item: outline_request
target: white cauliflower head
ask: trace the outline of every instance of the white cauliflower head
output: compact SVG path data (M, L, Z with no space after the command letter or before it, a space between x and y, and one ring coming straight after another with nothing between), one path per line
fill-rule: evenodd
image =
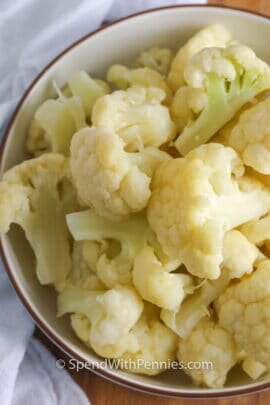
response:
M164 78L161 74L154 70L147 67L131 69L125 66L121 65L114 65L110 67L107 76L107 80L112 83L116 85L119 89L126 89L133 86L140 86L144 88L155 87L159 88L166 94L166 99L164 96L164 104L170 104L172 97L172 93L166 82Z
M231 333L238 347L255 360L261 363L267 367L270 372L270 344L269 340L270 322L270 261L266 260L259 263L256 271L242 279L237 283L230 285L220 297L215 301L215 308L218 315L218 323L225 329Z
M235 125L230 134L228 141L229 145L235 149L240 155L245 165L252 167L255 170L263 174L270 175L270 99L268 98L242 113L237 124Z
M107 128L113 131L123 139L125 143L125 150L132 152L140 150L144 147L150 146L154 146L158 147L167 142L173 139L176 134L175 126L171 118L167 107L161 104L165 97L164 91L156 87L143 88L145 87L132 87L124 91L116 91L99 99L96 103L93 110L92 120L93 126Z
M168 154L152 147L145 148L141 152L131 153L125 151L125 145L122 139L109 129L92 127L83 129L76 133L72 139L70 165L74 183L77 189L80 200L87 206L94 207L98 214L113 220L118 220L128 216L129 214L143 210L146 206L150 197L150 183L152 174L162 161L170 158Z
M175 270L178 266L177 262L174 268L167 268L166 264L161 263L157 258L153 250L150 246L146 246L135 258L132 275L133 277L133 284L144 300L148 301L162 308L175 311L179 310L180 305L194 283L192 277L187 274L179 274L170 273L170 271Z
M184 75L187 86L180 88L175 96L173 112L181 132L175 143L177 149L183 156L191 150L200 145L207 142L213 135L235 116L235 115L245 104L264 91L270 88L270 69L268 65L257 57L251 49L245 46L237 45L226 48L208 48L204 49L193 57L189 62L185 70Z
M171 49L165 48L153 47L151 48L146 50L141 53L137 59L137 63L142 67L146 67L154 70L158 72L163 75L167 75L173 57L173 53Z
M65 215L77 209L78 207L75 191L71 183L68 165L64 156L52 153L45 154L38 158L28 160L14 167L5 173L0 184L0 232L6 233L13 222L22 227L35 255L37 276L41 284L53 284L63 281L71 268L69 232L66 224Z
M207 317L204 317L196 326L192 331L190 335L186 340L180 339L178 347L177 357L179 361L183 362L186 367L184 371L190 376L195 384L213 388L220 388L224 386L226 380L227 374L232 367L236 364L238 351L231 335L225 330L223 328ZM198 369L192 368L192 362L200 362L202 366ZM190 367L187 366L189 362L191 362Z
M90 344L105 345L115 344L122 336L127 334L136 323L140 317L143 310L143 303L140 297L132 287L124 287L120 286L107 291L91 291L78 287L72 287L66 288L63 292L59 294L57 302L58 312L58 317L68 313L78 313L86 316L90 320L91 326L90 334L89 338Z
M179 158L163 163L154 175L152 183L152 194L148 208L148 220L164 250L170 257L180 260L191 274L212 279L218 278L220 274L220 268L223 258L222 252L224 233L252 219L256 219L268 212L270 194L259 182L246 180L241 182L243 167L235 151L218 144L206 144L192 151L184 158Z
M189 61L196 53L200 52L203 48L218 47L224 47L228 45L231 41L231 37L230 33L226 29L226 28L218 24L214 24L209 26L208 26L198 32L192 37L188 40L186 44L179 49L177 53L172 62L170 71L168 77L168 82L171 88L175 91L184 84L184 71Z
M132 270L134 259L139 252L145 247L150 236L150 230L147 222L144 216L140 214L131 217L120 222L113 222L97 215L93 210L89 210L67 215L67 223L73 238L77 241L87 241L88 246L84 248L84 254L87 254L87 260L97 274L99 278L106 286L110 288L120 284L122 285L131 284L132 280L131 270ZM93 242L99 244L93 246Z

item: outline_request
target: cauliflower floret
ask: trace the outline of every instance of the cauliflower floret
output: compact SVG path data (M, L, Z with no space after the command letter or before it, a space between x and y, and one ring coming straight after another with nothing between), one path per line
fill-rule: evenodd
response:
M136 292L134 288L119 286L107 291L91 291L77 287L71 287L66 289L58 295L57 305L59 317L67 313L78 313L87 316L91 324L91 328L89 338L90 344L107 345L115 344L122 336L127 334L136 323L140 317L143 310L143 302Z
M207 280L203 282L195 289L194 293L186 298L182 304L178 312L163 309L161 312L161 318L165 324L179 336L184 339L187 339L193 329L204 316L209 314L209 310L208 308L213 301L226 289L230 281L230 274L227 269L223 269L219 278L213 281Z
M56 89L59 94L59 98L55 100L53 99L46 100L37 110L31 123L29 129L26 142L26 147L29 152L35 156L38 156L44 153L51 152L61 153L68 157L69 153L70 142L74 133L81 128L86 126L84 111L80 101L76 96L67 98L60 91L55 84Z
M103 81L98 79L94 79L88 74L84 71L78 71L69 76L68 81L68 85L73 95L78 97L82 104L85 113L88 118L91 118L92 109L97 99L105 95L106 94L110 93L110 89L107 83Z
M159 261L155 255L154 250L149 246L147 246L135 257L132 275L133 275L133 282L137 290L145 301L146 300L158 306L169 310L178 311L181 304L187 293L194 284L192 277L186 274L171 274L170 271L175 270L178 266L178 262L174 268L169 268L164 264Z
M215 309L218 315L218 320L220 325L231 333L238 347L245 351L247 355L266 366L268 371L270 371L270 343L269 339L270 321L270 261L268 260L259 263L256 271L242 279L237 283L230 285L220 297L215 301Z
M253 271L255 262L259 258L261 254L254 244L250 243L248 239L240 232L237 230L233 230L226 233L224 237L223 244L223 262L222 264L230 273L231 278L241 278L244 274L248 274Z
M167 75L173 56L173 52L170 49L166 48L153 47L149 49L144 51L143 51L137 59L137 63L142 67L146 67L157 71L161 74L163 75Z
M121 137L125 143L125 150L130 152L140 150L144 147L150 146L154 146L158 147L167 142L173 139L176 134L175 126L171 118L167 107L160 104L165 97L164 91L156 87L151 87L147 88L141 87L132 87L124 91L116 91L109 95L100 98L96 103L93 110L92 121L94 126L107 128L111 130Z
M175 91L184 84L184 71L188 63L192 56L201 51L202 49L212 47L224 47L228 45L231 41L231 37L229 32L223 26L216 24L208 26L198 32L192 37L188 41L184 46L179 49L177 53L172 62L170 71L168 77L168 82L170 87Z
M91 332L91 323L84 318L81 318L77 315L75 319L73 318L72 326L80 339L90 344L96 353L103 357L119 359L118 366L129 372L150 375L156 375L169 368L171 361L176 359L177 338L175 334L159 321L158 312L149 304L145 304L144 312L134 327L127 333L119 338L115 344L103 345L89 340L89 336Z
M93 261L99 278L108 288L113 287L119 284L131 284L132 279L131 272L135 256L146 246L150 234L150 230L146 219L141 215L135 215L126 220L116 223L98 216L93 210L91 210L67 215L67 223L73 238L77 241L83 240L88 241L92 241L100 243L102 247L98 249L94 253ZM119 243L119 249L115 252L110 252L109 246L103 245L107 241L111 242L114 241Z
M206 142L221 128L229 121L230 121L241 107L260 93L270 88L270 69L268 65L257 57L253 51L248 47L237 45L226 48L208 48L204 49L193 57L186 67L184 74L186 83L189 90L185 86L179 89L175 97L181 124L185 126L180 135L175 142L175 146L180 153L184 155L194 148ZM187 111L186 120L185 120L181 111L182 108ZM177 116L177 110L173 114ZM184 95L180 94L184 91ZM187 95L188 99L184 99Z
M66 160L63 155L53 154L45 154L40 157L26 161L11 169L4 174L0 187L0 232L6 233L12 223L16 223L22 227L36 257L36 268L37 276L41 284L51 284L63 281L71 268L69 234L64 215L77 209L76 194L70 182L70 174Z
M183 370L192 378L193 384L214 388L220 388L224 386L228 372L237 363L237 355L238 351L231 335L225 330L207 317L205 317L196 325L191 334L186 340L180 338L177 356L179 361L183 362L186 368ZM200 362L201 366L199 369L193 368L193 364L188 362Z
M257 104L243 113L235 127L233 128L229 137L229 145L235 149L239 153L243 160L244 164L263 174L270 175L270 99L267 99Z
M131 213L137 212L143 210L146 206L150 197L150 185L151 177L155 169L159 166L161 162L171 158L168 154L153 147L144 148L141 152L133 153L126 152L124 148L124 141L113 132L108 129L91 127L83 129L76 133L72 140L70 165L74 183L77 189L79 197L86 206L94 207L98 214L107 218L114 220L119 220L125 218Z
M131 69L125 66L121 65L114 65L110 67L107 76L107 80L112 83L116 85L119 89L126 89L132 86L142 86L143 88L156 87L161 89L165 93L166 97L164 97L164 104L170 104L172 97L172 93L166 82L164 78L161 74L154 70L147 67L143 68L139 68Z
M156 172L152 181L152 194L148 208L148 220L166 254L173 259L179 259L186 267L190 273L199 277L213 279L218 278L220 274L220 266L223 260L222 251L224 233L252 219L256 219L268 212L270 200L270 194L259 182L248 179L242 180L243 167L235 151L218 144L207 144L195 149L184 158L179 158L164 162Z

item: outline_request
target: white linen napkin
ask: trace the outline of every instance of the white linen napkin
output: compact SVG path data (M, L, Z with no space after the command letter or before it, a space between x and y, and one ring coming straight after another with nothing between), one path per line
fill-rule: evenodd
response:
M0 136L11 112L25 89L43 67L63 49L82 36L97 28L104 21L111 20L146 9L168 5L186 3L205 3L205 0L181 0L175 1L163 0L24 0L0 0L0 48L1 52L0 67ZM17 297L3 270L3 265L0 261L0 405L67 405L71 404L84 405L90 403L78 385L74 382L66 371L57 369L55 365L55 359L41 343L31 336L35 326Z

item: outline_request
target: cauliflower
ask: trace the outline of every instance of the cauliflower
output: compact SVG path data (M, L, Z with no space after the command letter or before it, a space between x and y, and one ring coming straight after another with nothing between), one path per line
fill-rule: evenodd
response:
M270 175L270 100L269 98L257 104L243 113L238 122L232 130L230 134L228 143L232 147L239 153L243 160L244 164L263 174Z
M161 312L161 318L165 324L179 336L184 339L188 338L192 330L205 315L208 314L208 308L213 301L226 289L230 281L230 274L227 269L223 269L219 278L212 281L208 280L203 282L195 289L194 293L186 298L180 307L180 311L176 312L163 309Z
M68 81L68 85L73 95L78 97L82 104L85 113L88 118L91 118L92 109L97 99L109 93L110 89L107 83L103 81L98 79L94 79L88 74L84 71L78 71L69 76Z
M218 278L220 274L220 266L223 260L222 250L224 233L250 220L258 218L269 211L270 193L258 181L240 177L243 173L243 167L235 151L219 144L207 144L197 148L191 152L184 158L179 158L164 162L156 172L152 181L152 194L148 208L148 220L166 254L173 259L179 259L186 267L190 273L199 277L213 279Z
M166 82L161 74L156 71L149 68L148 67L131 69L125 66L121 65L114 65L110 67L107 76L107 80L112 83L116 85L119 89L126 89L132 86L142 86L143 88L156 87L161 89L165 93L166 99L164 96L164 104L170 104L172 97L172 93Z
M182 155L186 155L189 151L206 142L225 124L232 119L237 112L246 103L252 99L258 94L270 88L270 69L268 65L257 57L253 51L248 47L237 45L226 48L206 48L194 56L187 65L184 74L187 85L180 88L176 94L177 102L181 125L184 127L180 135L175 141L175 145L177 149ZM182 108L186 113L186 120L181 111Z
M119 286L107 291L91 291L78 287L71 287L66 289L58 295L57 303L58 313L58 317L68 313L78 313L84 315L90 320L91 328L89 338L90 344L105 345L115 344L122 336L127 334L136 323L140 317L143 310L143 302L136 292L133 287L127 287Z
M163 75L167 75L173 56L173 54L171 50L167 48L152 47L150 49L143 51L137 59L137 63L142 67L146 67L156 71Z
M74 241L72 251L72 263L71 270L67 278L63 281L55 285L56 290L60 292L69 287L75 286L91 290L101 290L105 288L104 284L99 280L96 274L94 265L95 255L97 247L95 242L89 241ZM92 266L91 267L85 257L85 253L88 256L93 254L92 263L91 261Z
M216 323L206 317L205 317L196 325L191 334L186 340L182 339L179 342L177 356L179 361L183 362L185 366L184 370L192 379L195 384L213 388L220 388L224 386L228 371L237 363L237 348L230 334ZM201 368L194 368L192 362L201 362Z
M107 241L113 241L118 242L119 246L118 251L111 252L106 245L96 253L95 265L97 274L101 281L108 287L113 287L118 284L131 284L131 271L135 257L147 243L150 234L150 230L146 220L142 215L136 215L126 220L116 223L98 216L93 210L76 213L67 215L67 223L71 233L76 241L84 240L97 242L103 245Z
M228 287L215 302L215 307L218 317L218 321L221 326L232 334L236 343L247 355L252 357L256 361L261 363L270 371L270 343L269 339L270 323L270 261L266 260L259 263L255 271L238 282Z
M44 153L51 152L61 153L68 157L71 138L75 132L86 125L84 112L80 100L76 97L65 98L55 83L56 90L59 94L59 98L55 100L53 99L46 100L37 110L31 123L29 129L26 142L26 147L29 152L35 156L38 156Z
M250 243L246 237L242 233L237 230L233 230L226 233L224 237L223 244L223 262L222 264L230 273L231 278L241 278L245 274L251 273L253 270L255 262L261 257L261 254L254 244Z
M146 206L150 197L150 185L151 177L155 169L159 166L161 162L171 158L168 154L153 147L148 147L137 153L130 153L125 151L124 147L125 145L122 139L109 129L92 127L83 129L76 133L72 140L70 165L74 183L77 189L80 200L87 206L94 207L98 214L112 220L119 220L125 218L130 214L143 210Z
M148 146L154 146L158 147L167 142L173 139L176 134L175 126L166 107L160 104L165 97L164 91L156 87L142 88L144 87L132 87L124 91L116 91L109 95L100 98L96 103L93 110L92 119L93 125L97 127L103 127L113 131L122 138L125 144L125 150L131 152L140 150Z
M162 264L155 255L153 248L147 246L135 257L133 271L132 273L134 285L144 300L146 300L162 308L175 311L178 310L186 294L190 291L190 287L194 284L191 276L186 274L171 274L170 271L175 270L178 266L168 269L166 265Z
M22 227L35 255L37 276L41 284L52 284L60 282L65 279L71 268L69 235L64 215L77 209L76 194L70 182L70 175L67 163L63 155L55 154L45 154L40 157L26 161L11 169L4 174L0 187L0 232L7 233L11 224L16 223Z
M115 364L129 372L150 375L156 375L169 368L170 362L176 358L177 339L176 335L160 322L155 308L149 305L145 304L144 312L138 321L128 333L124 334L118 339L116 343L104 345L89 340L91 329L91 324L87 318L80 314L73 314L71 320L73 329L79 338L94 349L95 352L101 356L109 358L114 358L120 360Z
M229 32L222 26L218 24L215 24L208 26L198 32L192 37L188 41L185 45L180 48L177 53L172 62L170 71L168 77L168 82L170 87L175 91L184 84L184 72L187 65L189 61L196 53L200 52L203 48L218 47L226 47L231 41L231 37Z

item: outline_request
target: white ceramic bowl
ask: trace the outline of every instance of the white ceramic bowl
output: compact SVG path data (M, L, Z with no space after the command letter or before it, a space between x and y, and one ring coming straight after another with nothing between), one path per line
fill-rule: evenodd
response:
M79 69L84 69L99 77L104 75L108 67L116 62L129 64L140 51L154 45L177 48L187 40L194 32L211 23L222 23L229 29L235 39L252 47L260 57L270 63L270 47L266 45L270 34L270 20L265 17L247 12L226 8L206 6L175 6L135 15L112 24L85 37L67 49L48 65L34 81L24 94L9 124L2 143L1 168L2 172L26 158L24 146L26 131L36 109L44 100L53 94L52 82L53 78L62 86L70 73ZM99 361L99 357L85 347L75 336L70 327L68 318L56 319L56 296L52 288L43 287L38 283L33 270L33 255L22 233L17 227L13 227L8 235L1 237L1 249L7 272L20 298L39 327L61 348L72 358L85 362ZM187 376L182 372L169 371L153 378L129 374L119 370L96 370L97 373L115 382L150 393L178 397L204 398L229 396L258 391L270 387L270 380L263 380L253 383L239 368L235 367L230 373L225 388L212 390L194 387Z

